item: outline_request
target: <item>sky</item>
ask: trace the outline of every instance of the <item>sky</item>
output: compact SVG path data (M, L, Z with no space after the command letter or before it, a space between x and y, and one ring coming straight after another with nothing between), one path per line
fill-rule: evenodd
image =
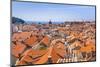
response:
M28 2L17 2L13 1L12 4L12 16L20 18L26 21L48 21L50 20L56 22L72 21L84 21L82 20L87 21L95 21L95 7L93 6L83 6L77 5L59 4L42 3Z

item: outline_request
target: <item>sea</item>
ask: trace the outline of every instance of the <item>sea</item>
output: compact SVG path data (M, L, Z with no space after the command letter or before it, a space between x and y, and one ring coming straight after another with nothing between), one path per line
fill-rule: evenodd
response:
M26 21L27 24L48 24L50 22L42 21ZM52 22L52 24L61 24L65 22L63 22Z

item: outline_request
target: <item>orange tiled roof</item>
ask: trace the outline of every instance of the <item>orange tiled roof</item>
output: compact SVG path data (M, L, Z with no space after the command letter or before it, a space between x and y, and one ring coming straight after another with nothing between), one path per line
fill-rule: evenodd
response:
M30 37L31 33L32 32L20 32L18 33L14 33L12 36L12 41L19 41L24 40Z
M14 57L19 57L19 53L20 54L23 52L26 47L25 45L20 42L16 42L16 44L12 43L11 50L12 48L12 55L16 56Z
M24 43L28 45L29 46L33 46L35 42L36 42L38 38L37 37L33 35L33 36L25 40Z
M42 41L46 46L50 46L49 45L50 40L48 36L45 36Z
M50 63L49 60L50 59L51 59L51 63L58 63L56 62L60 59L62 59L66 58L65 55L69 54L67 49L70 48L72 48L70 52L70 54L73 54L73 52L76 54L81 54L83 52L89 53L93 51L96 51L95 46L95 39L91 39L95 37L95 35L93 35L95 31L93 29L93 33L91 33L92 29L92 27L89 27L89 24L86 28L85 25L82 26L78 24L72 24L71 26L65 27L60 27L55 30L59 30L58 31L66 34L70 37L66 39L67 43L68 41L69 47L65 46L64 43L65 42L60 42L61 40L60 36L57 40L55 36L50 38L46 35L42 35L42 34L47 31L38 31L38 27L36 31L35 29L34 32L23 32L13 33L12 38L12 55L18 58L18 62L17 60L16 65L21 65L36 64L43 64ZM41 48L45 48L45 46L39 45L40 43L44 43L46 46L46 49L38 49ZM26 44L29 46L31 47L29 48L27 47ZM87 33L89 31L91 32ZM78 38L79 40L79 41L77 40ZM35 25L34 27L36 28ZM83 30L86 30L86 32L85 31ZM35 49L33 48L36 47ZM78 49L76 48L79 47ZM90 37L89 35L90 33ZM72 58L74 58L73 56ZM53 42L50 42L51 41ZM22 55L19 55L20 54Z

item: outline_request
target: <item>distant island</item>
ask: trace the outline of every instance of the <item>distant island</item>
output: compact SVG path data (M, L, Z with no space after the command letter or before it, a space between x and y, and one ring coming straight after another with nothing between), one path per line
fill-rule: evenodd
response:
M12 23L15 24L25 24L25 21L22 19L16 17L12 17Z

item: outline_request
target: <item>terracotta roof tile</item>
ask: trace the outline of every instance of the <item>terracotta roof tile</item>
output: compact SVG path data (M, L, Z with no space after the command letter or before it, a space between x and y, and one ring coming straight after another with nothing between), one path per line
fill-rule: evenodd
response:
M25 45L20 42L16 42L16 44L12 44L11 48L12 46L11 50L12 48L12 55L16 56L14 57L19 57L19 53L20 55L24 50L26 47Z
M24 43L28 45L29 46L33 46L35 42L36 42L38 38L35 36L31 36L31 37L25 40L24 39Z

